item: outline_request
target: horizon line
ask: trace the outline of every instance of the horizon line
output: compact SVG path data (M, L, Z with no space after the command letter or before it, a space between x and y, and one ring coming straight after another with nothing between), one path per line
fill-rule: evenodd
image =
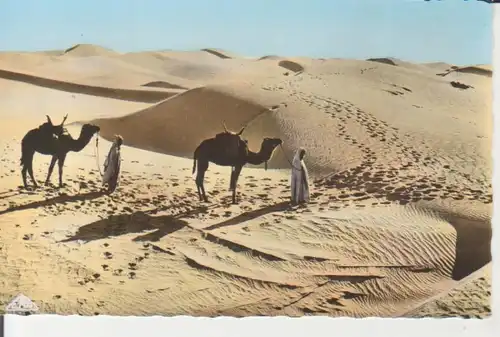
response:
M0 53L36 53L61 52L61 56L80 46L89 46L98 47L122 55L135 53L170 52L189 52L204 51L210 54L209 50L220 51L226 52L231 54L235 54L243 58L254 58L258 59L268 56L275 56L285 58L306 58L316 60L351 60L370 61L370 59L391 59L409 63L420 64L445 63L450 65L471 66L478 66L483 65L492 66L493 62L489 63L450 63L444 60L424 61L409 60L407 59L394 56L382 56L378 55L367 57L345 57L323 56L291 55L268 54L260 55L246 55L227 49L215 47L211 47L183 49L173 49L169 48L161 49L147 49L123 51L112 48L104 45L91 43L77 43L67 48L20 50L0 49ZM232 59L234 58L228 55L228 58Z

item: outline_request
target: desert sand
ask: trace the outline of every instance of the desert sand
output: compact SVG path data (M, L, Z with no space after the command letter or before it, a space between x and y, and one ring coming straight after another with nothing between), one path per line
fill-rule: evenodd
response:
M391 58L361 60L304 58L270 55L252 59L219 49L120 53L95 45L78 45L63 51L0 53L0 103L2 163L0 175L0 301L3 305L20 292L35 300L42 313L64 314L238 316L305 315L407 317L487 317L490 313L491 269L492 159L492 69L487 65L454 66L443 62L419 64ZM232 205L229 184L230 168L211 164L205 178L209 203L199 202L191 169L194 148L203 140L223 131L222 121L233 131L247 125L243 135L252 150L257 151L264 137L280 137L284 146L277 148L267 168L246 165L238 183L238 205ZM67 130L77 139L83 122L101 126L98 150L93 139L82 151L69 153L64 168L64 188L57 188L57 168L52 175L52 186L43 186L51 157L35 154L34 169L40 188L24 190L20 171L21 139L27 132L45 122L48 114L56 124L68 113ZM305 207L290 207L290 161L299 145L307 150L305 161L310 174L311 202ZM124 137L121 183L115 194L102 194L99 169L116 133Z

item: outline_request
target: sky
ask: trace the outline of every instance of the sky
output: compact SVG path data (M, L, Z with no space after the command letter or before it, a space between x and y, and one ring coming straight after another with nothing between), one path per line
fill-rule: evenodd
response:
M0 0L0 51L28 51L65 49L79 43L97 44L121 52L153 50L193 50L205 48L218 48L246 56L282 55L327 58L345 58L394 57L413 62L428 62L441 61L456 64L484 64L492 62L492 30L493 6L481 1L467 0L271 0L45 0Z

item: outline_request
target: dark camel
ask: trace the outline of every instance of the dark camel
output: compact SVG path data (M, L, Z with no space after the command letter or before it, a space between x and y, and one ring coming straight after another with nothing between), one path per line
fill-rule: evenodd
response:
M27 188L26 172L28 172L35 188L39 187L33 175L33 159L35 152L45 155L51 155L52 157L45 185L49 184L50 179L55 163L58 162L59 170L59 187L63 186L62 178L64 162L69 151L77 152L81 151L90 141L95 133L100 131L100 127L90 124L83 125L78 139L73 139L71 135L67 132L63 125L68 116L66 116L60 126L53 126L49 116L47 116L48 122L36 129L30 130L24 137L21 144L22 150L21 162L23 183L25 188Z
M242 128L239 133L228 132L224 124L225 131L216 135L214 138L203 140L194 152L193 175L197 169L196 182L199 197L201 201L208 201L204 187L204 177L210 162L220 166L232 166L232 171L230 181L230 189L232 192L232 203L236 205L236 190L237 182L243 166L247 164L258 165L264 163L267 170L267 163L277 146L282 145L282 140L278 138L264 138L262 142L260 150L256 153L249 150L247 142L239 137L246 128Z

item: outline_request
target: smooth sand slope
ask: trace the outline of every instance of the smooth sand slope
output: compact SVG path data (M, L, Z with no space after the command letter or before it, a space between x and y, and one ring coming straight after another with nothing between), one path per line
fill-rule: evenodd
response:
M0 275L2 304L20 292L35 300L43 312L63 314L159 315L275 315L384 316L484 317L490 314L491 262L491 69L486 66L454 67L445 63L414 64L393 58L361 60L292 58L277 56L248 59L216 48L189 52L161 51L121 54L98 46L78 45L65 51L0 54L0 100L2 163L0 201ZM27 131L44 122L47 113L57 122L68 112L68 131L76 138L84 121L99 124L102 138L109 140L117 133L124 137L121 187L112 196L102 195L97 165L102 163L111 143L102 139L97 160L94 139L80 152L69 153L64 170L65 187L45 186L35 191L20 189L20 141ZM229 168L211 164L205 179L210 203L199 203L191 171L193 151L200 142L223 130L222 122L235 131L246 125L243 135L252 150L258 151L263 137L279 137L285 142L274 154L266 171L261 167L244 167L238 186L239 205L230 205ZM290 160L299 145L307 149L306 163L311 175L311 203L305 207L289 207ZM37 154L34 161L35 175L40 182L45 179L50 157ZM57 169L51 180L57 182Z

